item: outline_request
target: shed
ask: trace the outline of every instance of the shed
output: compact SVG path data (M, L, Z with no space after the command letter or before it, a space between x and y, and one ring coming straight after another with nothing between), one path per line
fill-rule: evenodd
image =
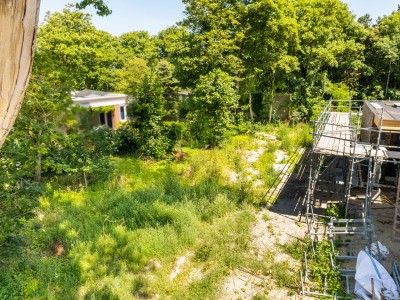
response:
M93 126L103 125L115 129L119 126L121 122L125 122L127 119L127 107L128 97L126 94L122 94L85 89L84 90L72 92L72 99L74 104L87 108L92 108L88 116L79 115L78 118L82 123L89 123ZM107 110L101 111L101 109L92 109L94 108L108 108Z

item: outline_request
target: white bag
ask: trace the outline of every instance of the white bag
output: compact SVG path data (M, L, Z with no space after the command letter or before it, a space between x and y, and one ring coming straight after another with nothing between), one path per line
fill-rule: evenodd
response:
M382 265L376 260L367 252L368 251L363 250L358 253L357 261L355 278L356 282L355 287L355 294L363 299L368 300L372 299L372 290L371 279L373 279L375 299L399 300L399 295L394 281L390 275Z

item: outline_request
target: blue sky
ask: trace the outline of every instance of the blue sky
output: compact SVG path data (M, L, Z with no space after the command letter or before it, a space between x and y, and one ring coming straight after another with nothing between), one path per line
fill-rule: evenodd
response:
M114 35L119 35L126 32L141 30L147 31L151 34L155 34L164 29L173 25L184 18L183 12L184 6L180 0L105 0L112 12L112 14L106 17L99 17L95 15L95 12L92 8L85 10L93 15L92 21L95 26L99 29L107 31ZM61 11L67 3L75 3L79 0L41 0L40 21L42 21L46 11Z
M392 12L397 10L398 3L400 4L399 0L342 0L342 2L346 3L349 7L352 12L358 16L361 16L369 13L373 19L375 19L380 16L387 15L391 14Z
M93 9L89 9L86 11L94 15L92 20L94 25L99 29L107 31L114 35L119 35L123 33L138 30L143 30L147 31L151 34L155 34L183 19L183 14L184 6L180 0L104 0L113 11L112 15L105 17L100 17L96 16ZM400 0L342 0L347 3L351 11L358 16L368 13L375 19L379 16L387 15L396 10ZM42 21L46 11L61 11L65 5L70 2L76 2L69 0L41 0L41 13L40 20Z

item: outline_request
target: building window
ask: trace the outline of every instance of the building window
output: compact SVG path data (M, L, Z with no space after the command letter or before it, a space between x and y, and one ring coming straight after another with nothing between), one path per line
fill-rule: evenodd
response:
M100 125L106 125L106 122L105 113L101 112L103 113L100 113Z
M106 113L100 113L100 124L104 126L106 126L112 128L113 126L113 119L112 112L108 112Z
M120 106L120 120L122 121L126 121L126 106Z

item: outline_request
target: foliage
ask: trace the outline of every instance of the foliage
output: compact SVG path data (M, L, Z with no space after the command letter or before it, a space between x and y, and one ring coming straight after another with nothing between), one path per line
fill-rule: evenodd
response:
M162 88L162 94L165 101L165 109L166 113L164 117L164 120L174 121L178 120L178 86L179 82L174 76L174 66L166 60L160 60L158 64L157 63L157 68L156 73L160 81L160 84Z
M179 70L178 74L184 86L193 87L201 76L208 74L214 70L219 69L228 74L235 77L243 70L243 66L240 51L240 46L245 36L242 29L245 24L242 20L245 20L245 15L247 10L245 2L239 1L234 1L227 3L222 1L212 0L201 1L199 0L184 0L186 18L182 21L182 25L186 28L189 34L182 34L184 47L179 49L179 59L175 60Z
M378 24L378 27L370 30L369 42L371 43L371 47L366 54L367 58L370 60L370 64L374 71L375 72L371 74L369 82L366 82L365 87L366 89L370 89L375 86L380 85L384 91L384 96L386 99L396 95L395 91L398 87L397 82L400 75L397 70L400 62L400 54L399 50L400 36L399 26L400 22L400 12L398 11L388 16L381 19Z
M90 16L68 6L60 13L48 14L38 32L36 53L31 80L20 115L2 150L1 157L0 246L1 265L5 272L0 273L0 299L37 298L146 298L160 294L162 298L188 299L217 298L218 285L229 270L247 262L242 254L248 252L253 209L248 204L259 205L265 190L273 185L277 176L273 166L276 148L292 154L299 148L310 146L309 126L301 123L316 115L329 97L347 99L351 98L378 99L399 97L400 31L400 12L395 12L373 24L367 15L356 21L346 5L337 0L265 0L243 1L184 0L185 16L183 21L153 36L144 31L134 31L115 37L93 27ZM74 115L77 111L71 104L70 91L85 88L110 91L118 90L134 97L128 109L130 121L115 132L107 128L80 131ZM255 148L254 140L236 133L252 133L255 129L268 130L277 136L277 141L267 141L266 151L255 164L265 185L256 189L247 178L241 152ZM337 271L330 269L329 243L323 240L309 259L312 279L320 288L327 276L329 293L340 290ZM272 120L272 106L276 93L290 94L291 124L263 127L253 122L253 108L257 106L257 113ZM187 269L174 279L177 284L165 285L177 257L188 252L194 254L189 263L203 272L201 280L190 282ZM287 285L296 288L286 263L271 265L263 262L279 286ZM154 161L149 158L162 159L193 141L216 148L210 150L186 149L188 156L184 161ZM101 0L86 0L78 2L77 9L93 4L101 15L111 12ZM287 248L297 258L303 257L299 250L310 248L307 243ZM193 92L190 98L179 102L179 88L190 88ZM150 160L113 156L135 152ZM236 182L228 185L227 170L239 174ZM338 217L341 212L337 206L331 206L326 214ZM148 276L150 268L155 275L154 280ZM58 255L54 249L65 251Z
M9 262L7 272L0 275L0 293L28 298L36 296L42 298L112 297L127 298L158 294L175 298L217 298L218 285L229 269L234 268L244 262L241 253L248 251L248 245L251 237L250 226L254 220L252 209L238 200L236 191L226 186L223 172L227 165L225 150L195 150L186 162L145 161L130 157L117 158L118 175L103 183L99 182L90 189L70 190L56 188L48 183L40 199L40 205L37 211L43 217L26 222L30 225L36 223L40 224L37 231L28 235L32 242L28 250L29 256L26 263ZM186 255L187 249L193 249L194 257L188 256L188 264L204 268L204 277L187 285L179 283L188 280L185 270L174 279L175 285L163 284L169 277L177 256ZM61 245L65 252L58 257L57 250ZM147 280L149 271L155 275L154 280Z
M290 5L286 5L285 1L258 0L260 1L252 1L248 6L248 12L247 17L249 21L249 25L246 29L245 34L251 37L243 40L243 48L245 64L246 68L244 81L242 85L242 93L255 92L263 93L263 115L268 115L268 111L273 102L273 99L276 89L285 89L285 83L288 75L298 69L298 59L294 54L299 42L297 22L294 7Z
M84 0L77 3L76 2L76 7L79 9L83 9L90 5L93 5L96 10L97 14L101 16L106 16L112 13L112 12L104 2L103 0Z
M29 220L35 216L34 209L39 204L37 199L42 193L42 189L37 183L27 180L22 177L17 180L14 177L13 181L7 180L6 176L1 176L1 185L2 183L1 196L2 200L0 204L1 211L0 216L0 225L2 229L0 236L0 257L7 259L11 257L12 259L22 255L24 247L30 244L26 232L36 228L31 228L37 224L29 224ZM2 165L3 171L9 171L4 165Z
M327 93L331 95L333 99L340 100L351 100L352 95L352 91L350 90L348 86L341 82L341 83L334 84L332 83L328 86Z
M144 31L134 31L125 33L118 37L119 44L118 51L123 61L127 61L132 60L139 58L148 62L148 66L153 66L157 63L157 59L159 55L159 51L157 47L157 40L153 37L150 36L148 32Z
M300 0L296 2L296 11L299 31L300 47L296 54L299 60L300 65L295 91L294 104L297 106L303 104L308 110L307 119L311 116L312 105L308 105L307 98L316 98L321 99L324 95L327 85L332 81L338 82L342 81L349 87L354 88L358 83L354 82L360 75L364 67L364 59L362 52L364 48L362 43L363 31L360 25L355 22L353 17L346 5L337 0L322 1L308 0Z
M166 100L163 96L163 91L158 77L153 74L147 77L146 77L138 95L137 100L131 102L128 108L128 114L130 118L129 125L130 123L131 128L137 130L137 135L140 151L145 157L160 158L164 158L167 154L171 153L174 147L173 142L166 136L167 130L164 125L162 120L165 113L165 104Z
M201 76L194 89L193 106L193 110L188 117L191 121L190 126L192 135L204 144L209 144L212 146L217 146L224 140L228 127L233 123L233 114L238 105L238 97L235 93L234 84L230 76L222 71L218 69L205 76Z
M115 82L115 68L116 54L115 47L117 40L106 32L97 30L91 23L91 16L75 10L69 5L64 9L62 13L57 12L51 15L46 15L45 20L45 24L41 26L38 33L35 58L33 71L45 81L57 82L60 88L68 89L67 91L86 88L104 90L108 90L113 89Z
M330 216L338 219L346 217L345 216L345 208L342 206L336 205L338 204L332 203L334 204L330 204L328 208L325 212L324 214L327 216Z
M123 68L117 71L117 76L119 80L117 84L117 89L122 92L127 94L135 98L139 95L140 89L146 77L150 74L150 69L147 65L147 63L144 59L140 58L134 58L129 60L124 64Z
M117 129L116 134L116 153L120 155L128 154L133 153L139 149L139 145L138 141L139 139L137 130L132 129L130 126L124 124Z
M311 283L315 285L316 289L322 292L324 290L325 278L327 283L326 290L326 294L333 295L336 293L342 295L341 280L338 270L332 267L331 260L331 255L337 255L332 252L332 248L330 242L325 239L318 243L314 243L315 251L311 251L312 244L310 240L306 239L305 241L296 241L292 244L286 245L284 250L294 258L298 260L304 259L304 254L306 251L307 259L307 266L310 271L310 277Z
M277 127L277 137L281 142L281 148L286 151L290 153L294 153L300 147L306 148L310 146L312 141L312 136L310 135L311 129L307 124L301 124L301 123L289 128L287 125L281 124Z
M340 276L337 270L332 268L330 256L332 249L330 243L326 240L324 240L316 245L315 254L312 255L312 261L308 264L311 271L311 275L312 279L318 286L322 292L324 284L326 277L327 287L327 293L331 295L341 291Z

